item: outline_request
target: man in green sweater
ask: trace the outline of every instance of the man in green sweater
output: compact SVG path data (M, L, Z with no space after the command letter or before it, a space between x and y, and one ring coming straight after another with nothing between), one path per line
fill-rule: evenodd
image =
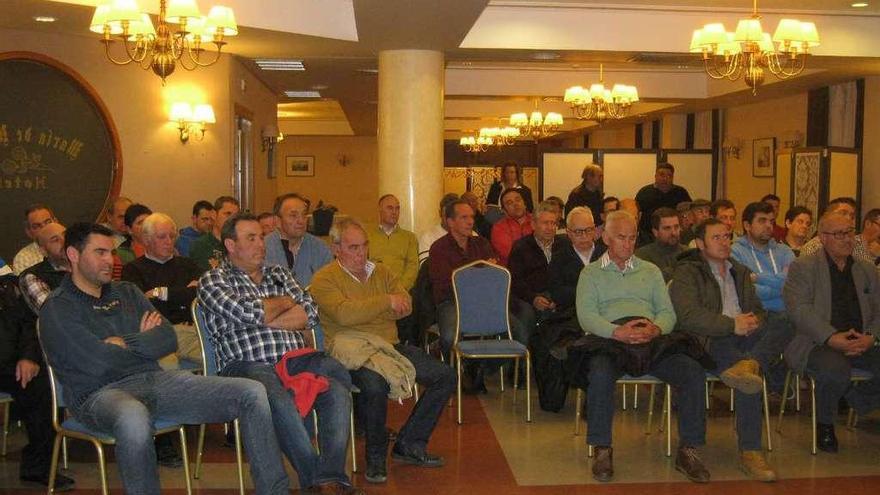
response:
M654 211L651 220L652 232L654 236L654 241L636 250L635 255L639 258L654 264L661 270L665 282L671 280L675 268L677 256L688 248L680 243L681 234L680 221L677 211L665 206Z
M676 317L659 268L632 255L638 234L635 217L623 210L608 215L602 236L608 250L603 256L583 269L577 285L576 305L578 320L585 332L602 338L603 351L594 352L590 357L587 395L588 443L596 448L592 469L593 478L606 483L613 478L611 434L614 409L615 382L625 373L617 357L622 354L629 361L652 354L650 343L660 336L672 332L676 322ZM649 374L672 385L676 389L679 417L679 446L674 467L695 482L709 482L710 475L697 455L696 448L705 444L705 413L703 401L705 374L700 364L686 354L674 353L651 362L648 368ZM604 349L619 351L615 354Z
M405 425L401 428L392 451L392 459L423 467L440 467L445 463L442 457L430 454L426 450L427 444L445 405L455 388L455 375L451 368L431 357L419 348L398 342L395 321L410 314L412 307L411 298L395 274L384 265L368 261L368 235L363 226L354 219L346 219L336 224L330 233L337 261L324 266L313 277L310 291L319 308L319 314L328 342L344 332L365 332L377 336L394 345L395 350L411 362L416 372L416 382L426 388ZM383 376L363 366L351 371L352 381L360 390L356 397L358 407L364 419L367 465L365 476L368 481L375 483L385 482L387 478L386 460L388 445L386 420L389 386Z

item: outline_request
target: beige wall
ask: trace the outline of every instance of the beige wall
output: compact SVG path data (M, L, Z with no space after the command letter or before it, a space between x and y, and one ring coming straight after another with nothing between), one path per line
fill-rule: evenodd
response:
M876 139L880 134L880 77L866 77L865 84L864 121L864 136L862 164L862 214L873 208L880 207L880 139Z
M801 93L791 96L763 101L753 104L728 108L726 112L726 134L728 138L742 140L742 147L739 159L731 157L727 159L725 174L725 187L724 196L733 201L740 211L750 202L759 200L763 195L773 192L774 178L757 178L752 176L752 147L754 139L775 137L777 151L784 146L784 141L796 130L806 135L807 115L807 93Z
M615 127L608 129L598 129L589 133L589 147L592 149L630 149L634 148L635 141L634 134L635 125L623 125L625 126Z
M661 135L660 144L663 149L686 149L687 121L687 114L665 114L662 116L661 131Z
M167 85L163 87L159 78L152 73L133 66L117 67L106 60L97 36L75 36L6 29L0 29L0 51L31 51L53 58L70 67L92 86L106 106L119 134L122 154L122 194L144 203L157 211L167 212L182 225L188 225L192 203L199 199L213 199L219 195L231 193L233 120L232 116L233 100L230 95L230 82L240 78L244 69L230 57L225 55L213 66L189 72L180 68L167 79ZM185 145L180 142L175 124L168 121L168 113L172 100L185 99L198 103L210 103L214 108L217 123L209 127L202 142L193 137ZM249 94L241 99L243 105L251 106L257 121L275 117L275 105L266 105L268 97ZM260 93L258 84L249 84L254 93Z
M366 221L372 221L376 213L376 203L381 193L378 189L378 172L377 141L375 137L320 137L286 136L277 148L278 175L275 181L275 191L279 194L290 192L298 192L312 200L313 208L320 199L337 207L341 213L349 214ZM315 175L311 177L287 177L285 173L285 156L315 156ZM343 153L349 162L346 166L340 165L339 161Z

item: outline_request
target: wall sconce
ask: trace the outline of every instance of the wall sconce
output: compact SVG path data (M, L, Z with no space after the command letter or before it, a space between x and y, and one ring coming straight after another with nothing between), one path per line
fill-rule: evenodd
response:
M180 135L180 139L182 143L188 142L191 133L198 133L198 139L203 140L206 129L206 124L212 124L216 123L214 112L212 106L208 104L197 104L194 110L188 102L176 102L172 104L170 120L177 123L177 127Z
M739 159L742 146L742 140L738 138L725 138L723 142L721 150L724 157L729 158L734 158Z
M261 149L264 153L267 149L271 152L274 151L275 144L284 140L284 136L275 125L270 124L263 127L261 131L262 141Z

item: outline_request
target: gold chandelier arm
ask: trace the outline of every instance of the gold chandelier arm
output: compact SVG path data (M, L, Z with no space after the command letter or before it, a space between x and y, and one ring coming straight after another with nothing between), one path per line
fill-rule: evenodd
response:
M188 70L192 70L196 67L207 67L214 64L219 60L224 42L213 42L217 48L213 59L209 62L200 62L200 54L208 50L203 49L193 49L187 45L187 53L190 60L194 65L192 69L185 66L183 62L184 57L180 58L182 65ZM195 56L193 53L195 50Z
M773 54L768 56L768 67L774 75L782 79L794 77L802 73L805 68L807 55L806 54L798 55L793 59L785 55L785 62L781 61L779 54Z
M130 42L120 35L120 40L125 48L126 54L133 62L139 63L148 58L147 56L150 52L151 42L145 38L136 38L135 42Z
M114 40L105 40L101 40L105 47L105 54L107 59L111 62L116 65L126 65L137 61L132 57L131 57L127 48L127 44L125 52L128 59L124 60L118 60L114 58L111 53L110 45L114 43ZM125 44L125 41L122 42Z

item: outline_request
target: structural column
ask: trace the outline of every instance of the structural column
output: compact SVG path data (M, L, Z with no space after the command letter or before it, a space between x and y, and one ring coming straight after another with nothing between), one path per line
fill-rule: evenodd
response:
M379 195L394 194L401 202L400 225L419 234L438 222L438 205L443 193L444 54L436 50L388 50L379 52L378 151Z

